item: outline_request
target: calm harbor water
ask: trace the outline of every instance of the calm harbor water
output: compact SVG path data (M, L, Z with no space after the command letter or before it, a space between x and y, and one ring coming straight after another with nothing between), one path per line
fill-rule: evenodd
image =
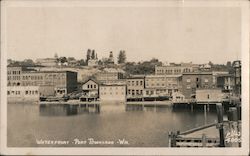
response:
M217 119L216 112L211 111L206 113L200 110L192 111L188 109L173 109L170 107L159 107L150 106L144 107L137 105L127 105L119 103L112 103L103 104L99 107L93 107L87 108L83 106L54 105L24 104L19 103L15 104L8 104L8 116L7 143L8 147L168 147L168 131L183 131L210 123L214 123ZM38 141L45 141L47 144L42 144Z

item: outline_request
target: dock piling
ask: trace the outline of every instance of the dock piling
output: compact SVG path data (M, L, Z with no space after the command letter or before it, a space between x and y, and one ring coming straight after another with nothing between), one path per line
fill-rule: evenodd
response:
M217 126L219 130L220 141L220 145L218 146L222 147L225 147L224 137L223 122L223 110L222 105L221 103L217 103L216 106L218 119L218 123Z

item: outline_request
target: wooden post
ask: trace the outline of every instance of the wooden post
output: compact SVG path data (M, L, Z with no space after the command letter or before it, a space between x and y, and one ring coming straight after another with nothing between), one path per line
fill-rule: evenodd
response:
M202 134L202 147L206 147L206 141L207 143L206 139L206 135L204 134Z
M191 103L191 112L193 112L193 103Z
M203 108L204 106L204 113L206 113L206 104L204 104Z
M217 103L216 105L218 120L219 135L220 137L220 145L218 146L222 147L225 147L224 138L223 122L223 110L222 105L221 103Z
M234 141L232 140L240 138L236 135L238 135L238 121L237 108L233 107L230 107L229 110L228 114L229 126L229 133L233 136L235 136L231 138L230 136L229 141L231 140L232 141L228 143L232 146L230 147L239 147L239 143L238 141Z
M173 132L168 132L168 147L171 147L171 133Z

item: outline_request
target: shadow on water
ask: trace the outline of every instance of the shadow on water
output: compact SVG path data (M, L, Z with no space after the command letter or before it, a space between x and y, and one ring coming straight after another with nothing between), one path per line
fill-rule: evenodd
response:
M60 104L52 104L50 105L42 104L39 106L39 110L40 116L70 116L82 114L92 114L90 113L99 114L100 112L100 106L98 105L88 105L90 106L84 105L78 105Z

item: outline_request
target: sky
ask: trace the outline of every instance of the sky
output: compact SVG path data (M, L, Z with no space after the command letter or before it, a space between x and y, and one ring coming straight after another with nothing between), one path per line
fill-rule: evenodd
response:
M107 57L112 50L116 59L120 50L126 50L127 61L135 61L135 62L157 58L161 61L166 62L182 62L205 63L211 61L214 63L224 63L238 59L240 59L241 47L241 19L240 8L228 7L128 7L7 7L6 14L7 57L16 60L32 59L52 57L57 53L59 56L74 57L77 59L85 59L86 55L87 49L95 49L99 58Z

